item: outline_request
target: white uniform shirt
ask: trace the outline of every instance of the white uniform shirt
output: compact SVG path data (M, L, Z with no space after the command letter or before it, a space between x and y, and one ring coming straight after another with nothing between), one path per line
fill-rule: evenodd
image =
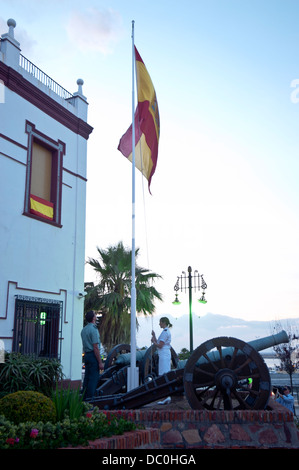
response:
M162 348L163 349L170 349L171 347L171 334L168 328L164 328L162 332L158 338L157 342L159 343L161 340L164 344Z
M171 339L171 335L168 328L164 328L157 341L158 343L162 340L164 344L162 348L157 348L157 350L159 358L159 376L166 373L171 370L171 350L170 352L171 346L170 347Z

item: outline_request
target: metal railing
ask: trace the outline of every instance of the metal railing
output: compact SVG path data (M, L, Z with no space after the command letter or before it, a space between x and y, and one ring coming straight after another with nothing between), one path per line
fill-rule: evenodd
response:
M21 68L22 68L31 75L56 94L63 99L68 99L73 97L73 95L55 81L41 70L35 65L20 53L20 60L19 64Z

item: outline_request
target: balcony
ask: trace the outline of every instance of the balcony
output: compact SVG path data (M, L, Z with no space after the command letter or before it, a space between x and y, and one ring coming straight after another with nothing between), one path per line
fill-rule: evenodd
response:
M9 19L7 22L9 29L8 33L0 35L0 82L27 100L47 113L66 126L77 132L79 127L79 134L87 139L92 129L87 123L87 109L88 105L86 97L84 96L82 87L84 83L82 79L77 79L78 90L73 94L69 92L20 53L21 49L20 44L14 37L15 20ZM71 116L67 114L69 112L81 120L78 124ZM52 100L65 109L65 113L55 105L53 105ZM24 81L19 79L19 75L23 77Z
M73 97L73 95L55 81L35 65L25 57L21 53L20 56L19 64L22 69L36 79L42 84L61 98L67 100Z

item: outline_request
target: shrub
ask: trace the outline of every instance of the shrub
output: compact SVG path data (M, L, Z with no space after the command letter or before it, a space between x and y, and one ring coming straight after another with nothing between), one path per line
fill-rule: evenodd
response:
M13 393L22 390L29 390L38 391L50 397L56 382L63 377L61 363L56 359L42 358L30 355L22 355L18 353L6 353L5 358L5 362L0 364L0 396L9 393Z
M4 415L7 419L15 424L17 424L28 421L33 421L52 422L56 420L56 413L55 406L51 399L38 392L30 391L20 391L7 395L0 400L0 414Z

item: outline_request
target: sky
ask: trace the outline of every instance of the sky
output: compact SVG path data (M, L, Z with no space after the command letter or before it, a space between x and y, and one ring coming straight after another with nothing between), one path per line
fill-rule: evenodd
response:
M136 170L136 245L139 249L138 264L163 276L154 286L163 294L163 302L156 302L155 328L160 316L180 316L189 314L188 292L179 292L180 306L173 306L175 281L190 266L204 276L207 285L205 305L196 302L201 294L192 290L192 313L200 318L209 312L249 320L278 320L299 317L299 157L299 30L298 26L299 4L297 0L114 0L52 0L0 0L0 34L7 33L7 18L16 19L15 37L21 44L21 53L70 92L77 91L76 79L84 79L83 92L89 102L88 121L94 129L88 141L86 240L86 259L97 256L97 246L104 249L121 241L130 249L132 241L132 166L117 149L119 140L132 122L131 29L134 20L135 44L148 70L156 91L160 114L160 134L158 162L149 193L146 182ZM86 264L84 281L97 281L93 269Z

